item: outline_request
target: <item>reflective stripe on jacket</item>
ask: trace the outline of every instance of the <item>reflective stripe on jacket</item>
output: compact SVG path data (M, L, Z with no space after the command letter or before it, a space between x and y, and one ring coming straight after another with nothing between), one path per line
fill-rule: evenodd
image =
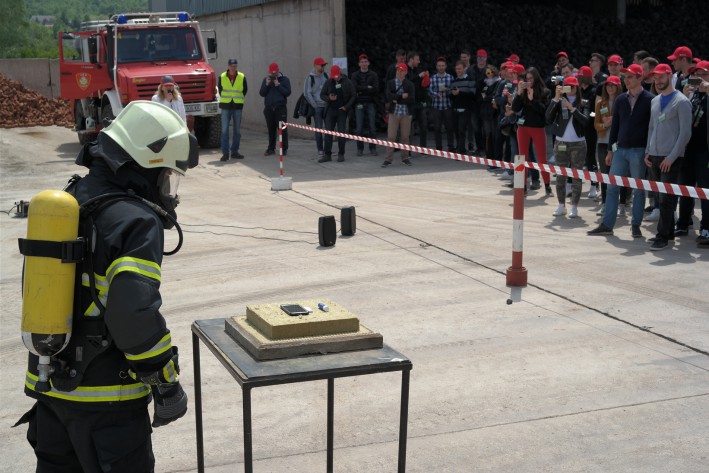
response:
M238 72L233 84L229 78L227 72L221 73L220 80L221 88L220 103L238 103L243 104L245 100L244 97L244 80L245 76L242 72Z

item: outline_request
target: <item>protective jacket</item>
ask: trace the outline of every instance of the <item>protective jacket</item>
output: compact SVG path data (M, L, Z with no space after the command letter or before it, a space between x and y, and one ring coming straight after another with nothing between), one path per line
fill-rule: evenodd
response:
M79 234L93 233L91 254L95 291L104 310L95 302L91 292L90 264L86 260L78 267L75 295L72 339L67 347L55 357L61 362L51 379L52 389L45 393L35 392L38 358L30 353L24 391L28 396L50 402L70 402L74 406L122 408L129 405L146 405L150 400L151 388L133 374L160 371L167 380L177 381L170 333L160 312L161 298L159 291L164 240L164 225L159 216L145 204L135 199L118 197L103 205L97 200L98 207L87 220L82 213ZM97 143L86 145L76 161L90 168L89 174L69 190L81 205L95 197L110 193L123 194L130 189L137 195L151 201L156 202L154 181L161 169L143 169L132 162L131 158L104 139Z

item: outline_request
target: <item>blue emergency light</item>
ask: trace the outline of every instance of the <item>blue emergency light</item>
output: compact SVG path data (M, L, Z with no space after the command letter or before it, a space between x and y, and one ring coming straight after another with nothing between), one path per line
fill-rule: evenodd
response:
M185 12L182 12L177 15L179 21L182 22L187 22L189 19L189 14Z
M127 24L127 19L126 15L122 14L118 16L117 20L117 24Z

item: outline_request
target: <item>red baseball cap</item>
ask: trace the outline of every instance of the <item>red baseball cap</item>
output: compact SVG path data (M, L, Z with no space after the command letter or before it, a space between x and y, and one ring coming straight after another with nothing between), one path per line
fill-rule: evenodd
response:
M513 68L515 64L511 61L506 61L506 62L502 64L501 68L504 69L509 69Z
M563 51L558 51L560 52L556 53L555 57L558 58L559 56L563 56L567 58L568 59L569 57L567 53Z
M623 64L623 60L622 59L619 55L611 55L608 59L607 64L614 63L621 65Z
M341 68L337 65L333 65L331 68L330 73L330 77L335 80L339 80L341 76Z
M637 76L641 76L643 75L643 71L642 67L638 64L632 64L625 68L621 68L620 72L625 74L629 73Z
M476 54L479 57L487 57L487 52L483 49L479 49Z
M670 76L673 72L672 73L672 68L667 64L658 64L653 70L653 71L648 74L648 77L652 77L656 75L670 74Z
M513 66L511 70L516 73L518 74L522 74L525 73L526 70L524 66L520 64L517 64Z
M328 64L322 57L317 57L316 59L315 57L313 64L315 65L319 65L324 66Z
M578 76L585 77L590 79L593 78L593 73L590 67L588 66L581 66L578 71Z
M161 82L163 86L172 86L174 85L174 81L173 76L169 75L166 75L162 77Z
M277 63L271 63L269 66L269 74L277 74L279 71L279 67Z
M685 46L681 46L677 48L676 49L673 54L667 57L667 59L672 60L673 60L677 59L681 57L692 58L692 53L691 49Z
M579 83L577 78L572 76L571 76L564 78L563 85L566 86L574 86L578 87Z
M368 61L368 57L367 55L363 53L358 56L358 60L367 59Z
M403 63L398 63L396 67L399 70L401 70L405 72L408 72L408 68L406 64L402 62Z
M703 61L700 61L694 66L690 68L689 67L689 71L692 75L693 74L698 70L709 71L709 61L705 60L701 60Z
M617 76L610 76L606 78L605 85L612 84L613 84L620 87L621 85L621 79Z
M507 59L508 61L519 62L520 58L517 54L511 54Z

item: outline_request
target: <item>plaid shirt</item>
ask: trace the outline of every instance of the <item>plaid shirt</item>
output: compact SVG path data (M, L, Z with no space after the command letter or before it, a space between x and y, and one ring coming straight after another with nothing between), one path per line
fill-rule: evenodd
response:
M451 74L445 73L446 74L442 77L438 74L431 76L430 83L428 90L429 95L432 97L432 108L439 110L443 110L448 109L452 106L449 94L452 78ZM439 94L439 90L443 87L447 90L444 94Z
M408 105L404 104L396 103L395 110L395 115L409 115ZM399 90L398 95L400 98L403 93L402 82L397 78L395 78L395 90Z

